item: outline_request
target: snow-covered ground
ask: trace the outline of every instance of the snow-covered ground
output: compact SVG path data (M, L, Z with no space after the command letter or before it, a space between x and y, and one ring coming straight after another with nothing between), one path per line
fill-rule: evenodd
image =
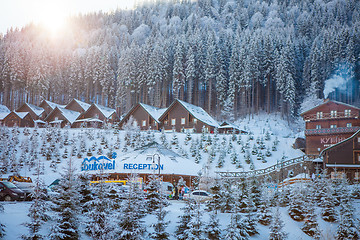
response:
M3 204L4 208L4 212L0 214L1 222L6 225L6 235L4 240L8 240L19 239L22 234L26 234L27 230L24 225L29 219L26 215L29 208L32 202L7 202ZM288 207L281 207L280 210L281 218L284 222L284 230L288 235L288 240L309 240L314 239L306 235L300 228L303 222L297 222L291 219L287 211ZM184 201L180 201L172 200L166 210L170 212L166 215L166 221L170 221L170 222L166 230L171 234L171 239L177 239L174 234L180 214L182 216L182 209L185 205ZM329 223L324 221L320 216L320 210L318 207L316 211L318 214L317 220L322 234L322 239L333 239L338 223ZM259 240L268 239L269 233L269 227L258 224L256 227L259 233L249 239L257 239ZM230 221L230 213L219 213L219 221L222 229L226 228ZM149 226L156 221L156 217L153 215L147 215L144 219L146 228L149 233L154 230ZM354 216L360 217L360 200L356 200L354 204L355 211ZM42 234L46 234L49 233L51 222L47 222L43 227ZM204 212L202 219L205 224L209 218L208 212ZM83 235L81 239L89 239L87 236ZM204 204L200 207L204 208Z

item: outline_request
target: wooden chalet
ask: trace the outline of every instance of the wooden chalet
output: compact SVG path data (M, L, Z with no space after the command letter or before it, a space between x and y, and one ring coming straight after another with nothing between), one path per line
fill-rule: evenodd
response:
M16 110L16 112L29 112L33 120L42 119L44 119L46 117L46 113L43 108L40 107L32 104L26 103L23 104L23 105Z
M114 122L119 121L119 118L117 117L116 110L96 104L92 104L86 111L79 116L77 120L73 123L72 127L77 128L84 126L85 127L100 127L107 123L113 124Z
M237 126L231 123L223 122L224 123L220 124L219 129L218 127L219 133L232 134L232 133L239 134L247 134L247 132L241 129Z
M131 118L138 123L138 127L139 126L141 130L149 130L147 129L159 130L160 124L159 117L163 114L166 109L160 109L146 104L140 103L138 103L123 117L119 124L120 128L124 128L124 127L128 122Z
M91 104L86 103L81 101L77 99L72 99L65 107L65 109L68 109L74 111L78 111L76 112L82 113L86 111L90 108Z
M13 111L6 116L3 121L3 124L8 127L12 127L16 126L21 127L34 127L34 122L29 112L15 112Z
M341 178L345 177L351 180L360 180L360 174L359 176L360 166L360 130L359 130L350 137L334 145L324 149L320 154L323 158L323 162L324 168L328 169L328 173L330 173L333 178Z
M45 119L45 121L54 126L63 127L67 126L71 126L76 120L80 115L80 113L76 111L74 111L60 107L55 107L55 108Z
M43 100L40 104L39 107L43 108L46 114L47 117L56 107L66 108L65 107L67 106L65 105L61 105L47 100Z
M356 131L360 129L360 120L359 118L360 108L347 104L331 100L326 100L325 102L307 111L300 114L304 119L306 126L305 134L306 138L306 154L311 155L317 155L324 149L340 142L352 136Z
M204 127L207 132L214 132L214 129L219 127L219 123L215 120L204 110L200 107L190 104L181 100L176 99L168 108L159 118L159 120L162 124L165 131L170 131L173 129L178 132L180 132L183 130L189 130L197 132L201 132L203 127Z
M10 114L11 111L4 105L0 105L0 124L2 124L5 117L9 114Z

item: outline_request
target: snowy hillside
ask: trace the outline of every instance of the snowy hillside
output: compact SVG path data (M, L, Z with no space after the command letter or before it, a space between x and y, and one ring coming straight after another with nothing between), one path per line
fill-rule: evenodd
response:
M218 171L247 171L257 169L262 169L275 164L281 160L294 158L304 155L301 151L292 148L296 134L291 131L285 121L277 119L276 116L267 116L263 115L250 120L246 119L236 122L240 127L249 133L245 135L235 135L196 133L189 134L183 133L169 133L138 131L136 127L127 131L110 129L64 129L50 128L40 129L18 128L1 128L2 139L7 140L1 142L2 157L0 161L1 172L2 176L7 176L17 172L25 176L34 176L34 159L40 159L45 183L49 184L59 177L59 173L66 165L67 159L72 158L73 162L77 167L79 173L81 164L86 157L106 155L111 156L114 151L120 160L139 158L146 159L146 155L140 155L136 149L154 141L158 143L180 155L179 161L184 163L189 161L196 164L190 164L189 174L197 175L206 165L212 176ZM174 173L166 171L162 173ZM183 170L186 171L186 164Z

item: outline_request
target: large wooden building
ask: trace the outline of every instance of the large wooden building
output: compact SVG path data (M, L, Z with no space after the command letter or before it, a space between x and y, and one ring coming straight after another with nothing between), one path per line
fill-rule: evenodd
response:
M166 109L160 109L146 104L140 103L138 103L123 117L119 124L120 128L122 128L123 129L130 119L133 119L133 121L136 121L141 130L147 130L151 129L155 130L159 130L160 126L160 124L159 117L163 114Z
M359 117L360 109L354 106L347 104L331 100L326 100L325 102L305 112L301 113L306 125L305 135L306 137L306 154L311 155L317 155L324 149L340 142L352 136L357 131L360 129L360 121Z
M31 116L33 120L42 119L44 119L46 117L46 113L43 108L40 107L32 104L26 103L25 103L17 109L16 112L26 112L30 113Z
M166 110L159 118L159 121L162 122L162 127L166 131L170 131L173 129L178 132L180 132L184 129L185 130L189 130L197 132L201 132L203 127L208 132L214 132L214 128L219 128L219 123L208 114L205 110L200 107L191 104L178 99L176 99Z
M55 107L55 108L44 120L54 126L64 127L65 126L71 126L76 120L79 117L80 113L76 111L74 111L60 107Z
M15 127L13 126L22 127L34 127L34 122L29 112L14 112L14 111L10 113L3 119L3 124L8 127Z
M82 113L88 110L88 108L92 105L81 101L77 99L74 99L72 100L67 104L65 108L71 110L76 111Z
M86 111L81 114L73 124L72 127L73 127L77 128L82 126L89 127L99 127L104 125L102 124L108 123L112 124L117 121L119 121L118 116L117 118L116 110L96 104L92 104Z
M56 107L64 108L67 106L65 105L61 105L47 100L43 100L40 104L39 107L43 108L46 114L47 117Z
M360 130L359 130L350 137L334 145L324 149L320 154L323 158L324 168L326 168L333 178L343 178L345 177L351 180L360 180L360 174L359 176L360 166Z

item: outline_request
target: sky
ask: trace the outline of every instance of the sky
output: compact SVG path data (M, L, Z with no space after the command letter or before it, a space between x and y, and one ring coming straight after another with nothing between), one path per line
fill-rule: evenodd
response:
M19 28L23 27L32 22L37 24L41 24L50 30L56 30L62 26L69 15L77 15L78 13L99 12L97 11L108 12L113 11L119 8L123 9L128 8L132 8L135 0L0 0L0 33L5 34L8 29L17 27Z

